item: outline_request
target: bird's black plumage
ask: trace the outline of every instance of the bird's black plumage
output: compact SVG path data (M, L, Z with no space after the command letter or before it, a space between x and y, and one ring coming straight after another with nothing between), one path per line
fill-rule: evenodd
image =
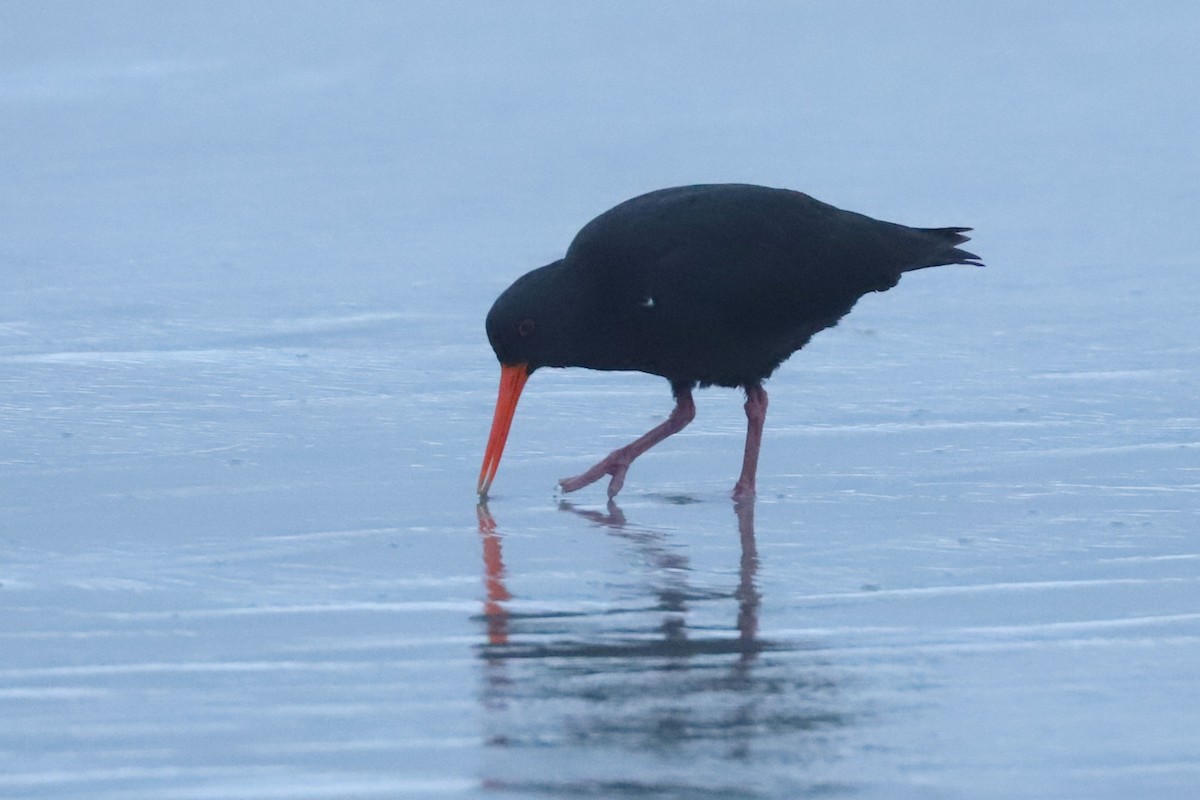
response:
M745 386L762 381L817 332L838 322L865 293L893 288L903 272L943 264L978 264L978 257L958 248L966 228L921 229L885 222L830 206L800 192L737 183L666 188L625 201L588 223L576 236L563 259L522 276L497 299L486 320L489 338L501 362L545 366L575 366L606 370L635 370L663 376L675 384Z
M629 464L651 446L685 427L695 414L690 392L697 384L746 388L748 429L742 475L734 491L735 498L752 495L767 398L761 382L817 332L836 324L864 294L892 289L904 272L946 264L982 265L977 256L959 248L969 228L913 228L838 209L799 192L742 184L712 184L663 189L628 200L595 218L580 230L561 259L522 276L498 297L486 318L487 335L502 366L501 390L479 484L481 495L491 485L524 381L537 368L574 366L603 370L637 370L669 379L678 404L665 422L579 476L559 482L568 492L611 474L610 497L620 489Z

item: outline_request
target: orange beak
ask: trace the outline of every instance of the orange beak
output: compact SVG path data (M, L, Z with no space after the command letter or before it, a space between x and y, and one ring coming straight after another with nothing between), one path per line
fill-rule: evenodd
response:
M492 426L479 476L478 494L485 498L495 476L508 435L520 395L530 373L527 364L502 365L502 369L498 396Z

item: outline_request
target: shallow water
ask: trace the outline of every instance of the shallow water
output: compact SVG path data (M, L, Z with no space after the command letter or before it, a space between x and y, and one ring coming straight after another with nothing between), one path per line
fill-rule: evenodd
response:
M585 797L1191 797L1200 776L1196 664L1200 657L1200 460L1195 226L1195 109L1142 89L1194 66L1190 7L1150 20L1088 5L1031 24L1016 12L958 10L942 50L915 15L858 25L863 9L804 13L764 4L735 17L579 6L527 15L361 7L346 19L266 4L235 19L110 12L59 19L31 4L7 12L25 36L0 51L5 133L0 324L0 796L60 798ZM737 507L726 498L740 464L744 419L735 391L699 391L694 425L637 461L615 505L598 486L560 497L553 485L663 419L671 405L666 383L646 376L548 370L530 380L488 505L472 496L499 375L481 329L488 303L519 272L554 257L581 223L608 204L655 185L724 177L793 185L833 201L916 224L975 224L989 268L925 270L863 303L774 376L756 503ZM923 85L954 89L974 114L957 119ZM838 64L841 89L812 76Z

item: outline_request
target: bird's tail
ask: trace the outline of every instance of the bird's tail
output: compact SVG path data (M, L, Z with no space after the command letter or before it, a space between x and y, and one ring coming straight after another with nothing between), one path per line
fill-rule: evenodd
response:
M936 266L955 264L964 264L983 267L984 265L979 256L955 246L967 242L971 238L962 234L973 229L965 227L947 227L945 228L923 228L918 230L935 241L936 245L927 262L904 270L909 271Z

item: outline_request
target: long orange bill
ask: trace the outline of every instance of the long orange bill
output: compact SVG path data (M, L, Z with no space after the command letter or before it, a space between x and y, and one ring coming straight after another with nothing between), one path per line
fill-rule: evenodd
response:
M485 498L496 474L502 453L505 446L520 394L529 376L529 370L526 364L502 365L502 369L498 396L491 430L479 476L479 480L477 489L480 496Z

